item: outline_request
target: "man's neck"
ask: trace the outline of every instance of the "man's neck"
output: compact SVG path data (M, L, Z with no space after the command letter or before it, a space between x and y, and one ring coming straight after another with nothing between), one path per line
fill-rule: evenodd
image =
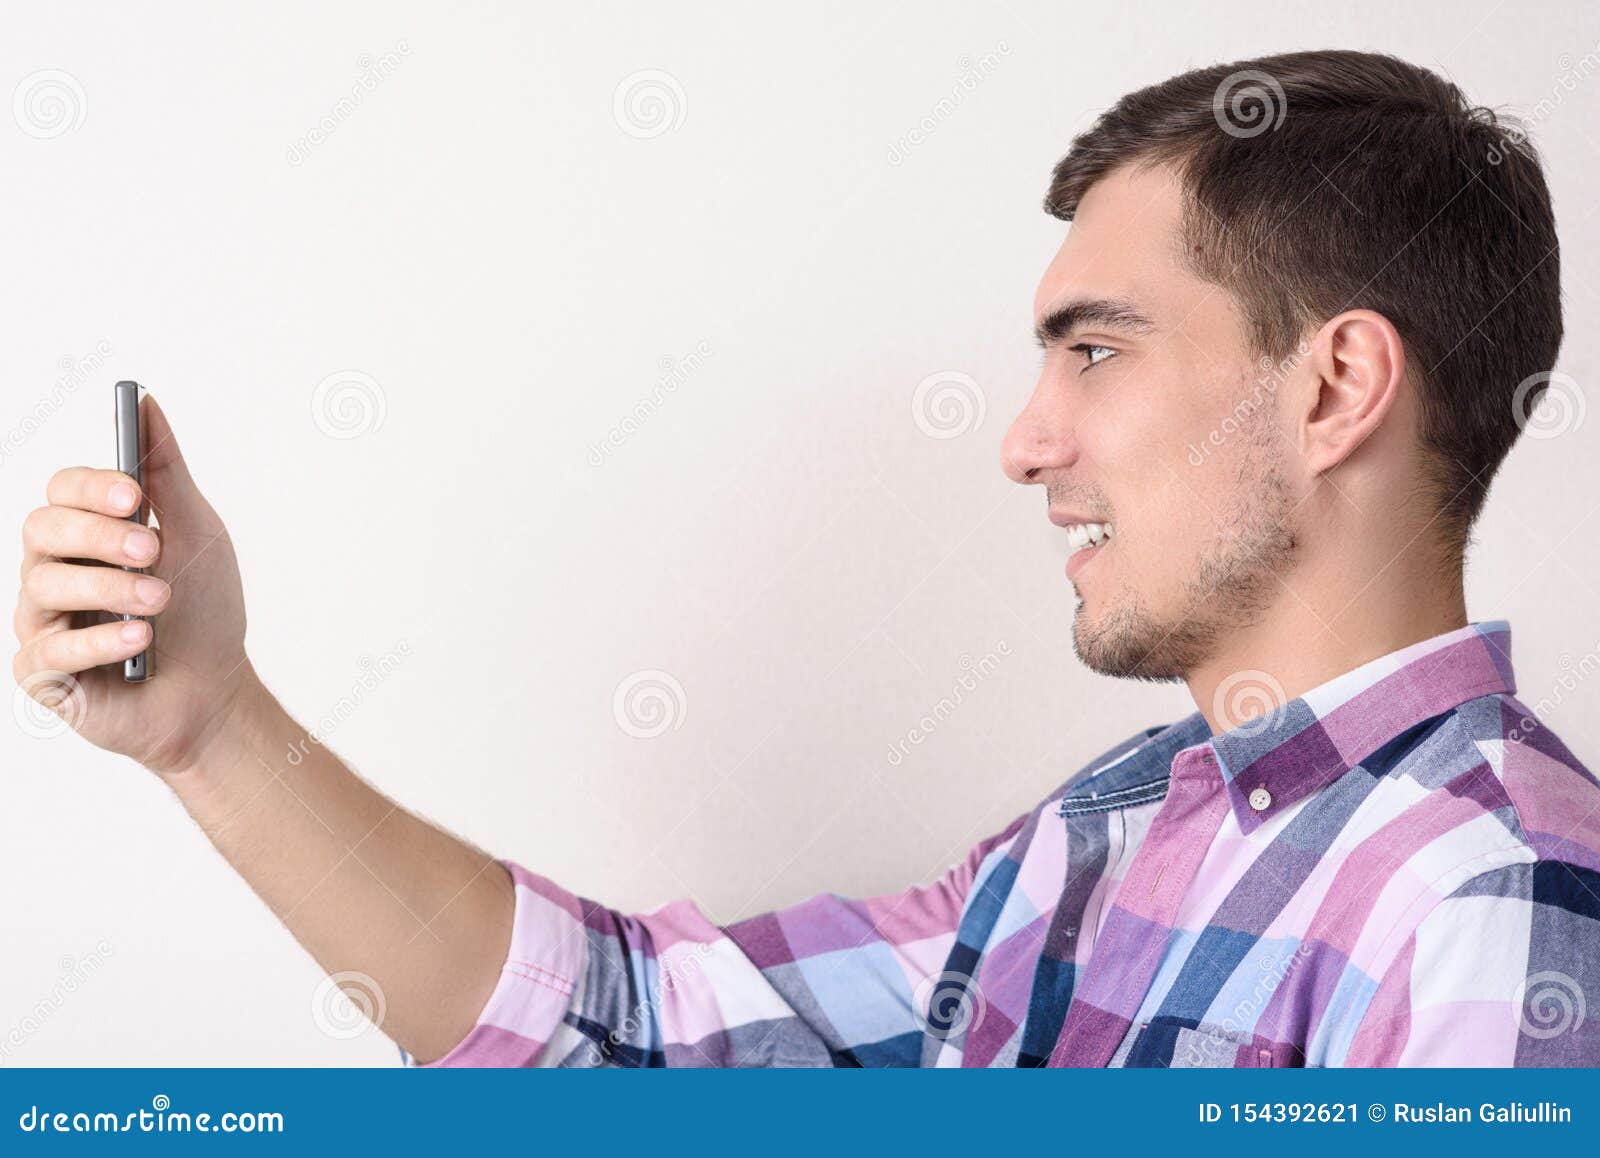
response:
M1396 560L1374 577L1363 591L1350 579L1369 569L1343 564L1325 568L1323 576L1308 568L1296 568L1277 603L1254 625L1228 632L1216 654L1185 678L1191 694L1214 734L1227 730L1366 663L1407 646L1462 627L1468 623L1460 572L1455 570L1453 581L1441 577L1439 569L1420 559L1408 566Z

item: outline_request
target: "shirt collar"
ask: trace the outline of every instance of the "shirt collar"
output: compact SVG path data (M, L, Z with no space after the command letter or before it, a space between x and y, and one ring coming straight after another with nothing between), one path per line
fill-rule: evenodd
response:
M1516 692L1510 660L1510 626L1504 619L1475 623L1387 654L1323 684L1275 710L1206 740L1213 749L1241 830L1246 833L1323 788L1408 729L1482 695Z

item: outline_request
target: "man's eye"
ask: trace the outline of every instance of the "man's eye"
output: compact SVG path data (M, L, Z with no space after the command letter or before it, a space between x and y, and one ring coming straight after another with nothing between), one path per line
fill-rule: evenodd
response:
M1080 343L1069 347L1070 351L1084 356L1086 360L1083 372L1115 355L1116 351L1110 348L1089 343Z

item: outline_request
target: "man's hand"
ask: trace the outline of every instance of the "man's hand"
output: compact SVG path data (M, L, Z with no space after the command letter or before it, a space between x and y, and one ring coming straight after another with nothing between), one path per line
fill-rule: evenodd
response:
M242 695L255 690L256 678L243 650L246 622L240 577L233 547L222 521L194 483L167 420L152 396L142 400L141 423L145 431L143 478L159 532L125 520L142 498L131 477L113 470L66 467L49 480L45 504L24 521L22 579L13 625L21 645L13 661L13 677L29 695L57 712L93 745L129 756L160 774L188 768ZM150 646L150 624L119 620L120 614L160 615L153 678L144 683L125 684L120 663ZM120 570L123 565L149 568L148 576Z
M15 626L21 645L13 664L17 682L99 747L128 755L162 775L212 842L318 962L370 1006L375 992L380 1027L419 1060L436 1060L464 1037L497 984L510 942L515 897L510 875L494 858L402 809L363 781L295 722L263 687L244 653L245 614L236 557L223 524L193 482L163 413L147 395L142 416L146 432L143 473L160 535L125 520L140 498L129 476L80 466L61 471L48 484L48 505L29 514L24 527L25 553ZM149 625L121 623L119 614L159 615L153 678L143 683L124 683L120 662L150 645ZM120 565L150 567L151 577L121 571Z

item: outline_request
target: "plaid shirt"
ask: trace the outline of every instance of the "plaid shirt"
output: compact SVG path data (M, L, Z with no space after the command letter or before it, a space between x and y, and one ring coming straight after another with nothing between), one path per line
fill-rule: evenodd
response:
M1235 729L1213 736L1199 713L1113 748L931 885L861 901L826 895L722 928L684 901L639 916L616 913L512 864L517 897L510 957L478 1024L438 1065L681 1066L1138 1066L1600 1065L1600 950L1600 784L1514 695L1506 623L1470 625L1373 661Z

